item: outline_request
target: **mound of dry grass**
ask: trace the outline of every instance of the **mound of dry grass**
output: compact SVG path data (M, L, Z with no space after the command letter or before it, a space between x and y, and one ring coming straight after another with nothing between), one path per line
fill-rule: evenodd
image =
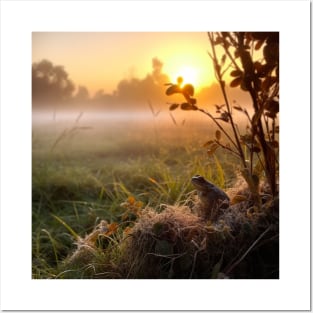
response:
M191 208L184 206L165 206L160 213L151 208L146 208L142 210L133 227L124 229L116 224L107 224L104 220L88 235L78 242L76 251L67 259L66 268L83 267L89 264L89 268L93 269L92 277L111 278L148 278L152 279L161 278L278 278L278 241L278 217L273 213L279 210L277 201L265 199L261 209L257 209L246 196L242 196L241 201L236 200L215 222L206 221L197 216Z

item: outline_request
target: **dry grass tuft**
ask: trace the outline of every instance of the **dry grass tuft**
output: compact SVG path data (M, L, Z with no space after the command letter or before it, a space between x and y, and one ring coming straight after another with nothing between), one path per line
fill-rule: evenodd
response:
M259 278L278 278L278 218L273 218L273 208L279 204L272 200L265 201L262 210L258 210L249 200L243 200L230 206L215 222L205 221L196 215L191 208L184 206L166 206L160 213L151 208L144 208L133 227L115 232L109 232L113 224L108 225L104 220L88 235L77 243L77 249L67 261L67 268L89 264L95 272L94 277L109 278Z

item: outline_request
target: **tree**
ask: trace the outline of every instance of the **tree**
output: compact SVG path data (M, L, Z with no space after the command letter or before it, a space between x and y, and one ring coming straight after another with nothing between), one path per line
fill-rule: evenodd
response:
M64 70L63 66L56 66L51 62L47 60L43 60L39 62L32 64L32 96L33 104L41 104L39 105L53 104L61 102L70 99L75 88L73 83L68 77L68 73Z

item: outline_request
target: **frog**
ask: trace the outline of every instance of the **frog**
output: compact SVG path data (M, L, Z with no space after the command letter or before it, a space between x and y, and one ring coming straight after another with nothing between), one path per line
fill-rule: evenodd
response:
M206 220L215 220L221 215L223 211L229 207L230 200L227 194L221 189L212 183L207 180L201 175L196 175L192 177L191 182L195 188L197 192L200 201L200 205L196 207L198 212L197 212L199 216Z

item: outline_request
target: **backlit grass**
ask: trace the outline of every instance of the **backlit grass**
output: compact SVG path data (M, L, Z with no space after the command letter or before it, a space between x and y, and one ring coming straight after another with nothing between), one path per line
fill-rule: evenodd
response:
M200 174L224 189L234 186L238 164L236 159L230 155L218 151L209 158L203 145L211 135L209 125L191 125L177 126L173 124L159 125L152 123L122 125L107 121L102 124L51 123L45 127L33 126L32 195L32 254L33 278L88 278L93 277L124 278L123 268L114 268L114 264L119 264L122 257L124 231L132 227L139 215L124 204L135 199L140 205L140 210L150 206L156 212L161 212L166 205L190 206L195 197L195 193L190 183L191 176ZM85 257L79 258L72 257L70 268L64 265L75 250L80 239L93 232L95 228L103 220L107 221L108 225L119 225L119 230L104 238L102 243L108 252L97 256L98 251L93 248L81 248ZM93 263L89 263L91 249ZM94 263L100 262L96 270ZM106 274L98 274L103 270Z

